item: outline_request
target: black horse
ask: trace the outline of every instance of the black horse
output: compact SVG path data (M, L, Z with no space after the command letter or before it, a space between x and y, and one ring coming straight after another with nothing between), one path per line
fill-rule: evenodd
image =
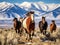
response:
M39 28L41 33L46 34L46 29L47 31L48 24L45 20L45 17L42 17L42 21L39 22Z

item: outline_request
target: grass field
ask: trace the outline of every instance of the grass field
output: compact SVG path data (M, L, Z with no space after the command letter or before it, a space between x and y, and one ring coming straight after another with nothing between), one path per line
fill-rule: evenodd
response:
M49 38L46 40L46 36L40 33L39 29L36 29L35 32L35 36L33 36L32 42L27 40L26 39L27 35L26 37L27 34L24 32L23 32L21 37L20 34L17 34L14 29L0 29L0 45L5 45L3 44L8 45L60 45L60 29L58 28L55 33L54 31L52 34L50 32L51 37L47 37ZM47 29L47 32L49 32L49 29ZM53 40L50 40L51 39Z

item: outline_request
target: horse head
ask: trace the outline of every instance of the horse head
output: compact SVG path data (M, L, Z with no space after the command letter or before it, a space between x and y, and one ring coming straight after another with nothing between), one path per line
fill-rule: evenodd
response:
M34 13L35 12L31 11L26 14L28 18L30 16L33 22L34 18Z

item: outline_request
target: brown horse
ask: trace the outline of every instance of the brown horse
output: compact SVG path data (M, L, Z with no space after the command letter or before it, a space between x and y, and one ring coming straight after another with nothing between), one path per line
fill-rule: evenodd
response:
M20 30L21 26L21 22L16 19L18 18L14 18L13 21L14 22L13 25L15 29L16 33L21 33Z
M29 36L29 40L33 38L31 37L34 33L35 24L34 19L34 14L33 16L34 12L30 11L32 12L28 12L27 15L27 17L25 18L23 22L23 26L28 34ZM32 34L30 33L33 32Z
M52 34L54 30L55 32L57 27L54 20L52 20L52 24L50 24L50 30Z

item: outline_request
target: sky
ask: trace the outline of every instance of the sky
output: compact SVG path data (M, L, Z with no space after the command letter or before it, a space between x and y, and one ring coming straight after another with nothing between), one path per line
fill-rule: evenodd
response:
M18 3L29 2L39 2L40 1L46 3L55 3L60 4L60 0L0 0L0 2L7 2L14 3Z

